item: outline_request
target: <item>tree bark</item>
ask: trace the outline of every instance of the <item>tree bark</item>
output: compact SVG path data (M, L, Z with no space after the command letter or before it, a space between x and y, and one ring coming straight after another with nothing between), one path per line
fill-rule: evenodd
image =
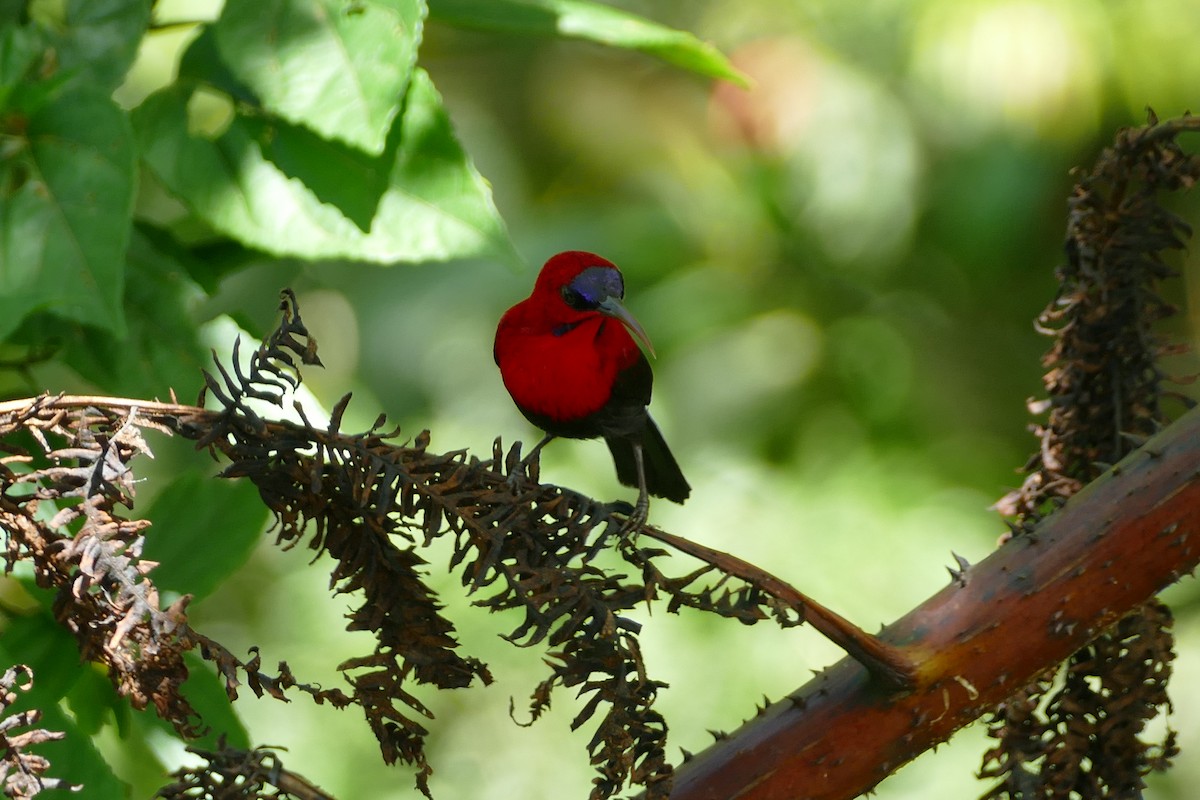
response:
M1122 616L1195 568L1200 558L1200 409L1194 409L1088 486L1029 534L1016 537L879 634L882 641L908 653L918 666L917 688L902 694L890 691L855 661L845 658L679 768L671 800L844 800L865 793L895 770L1000 703L1036 675L1057 665Z

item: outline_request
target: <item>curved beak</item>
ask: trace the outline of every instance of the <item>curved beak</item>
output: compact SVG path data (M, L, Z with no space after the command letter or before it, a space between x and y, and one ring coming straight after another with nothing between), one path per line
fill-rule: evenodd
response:
M635 339L651 357L656 357L654 349L646 333L638 321L624 306L617 297L609 296L597 304L597 309L602 313L618 320L624 325Z

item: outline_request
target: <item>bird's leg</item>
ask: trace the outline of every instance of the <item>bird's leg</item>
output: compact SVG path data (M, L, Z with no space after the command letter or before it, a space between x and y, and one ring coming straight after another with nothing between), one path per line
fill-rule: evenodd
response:
M542 448L556 437L551 434L546 434L533 449L510 470L508 477L508 484L515 493L522 477L528 473L528 467L538 462L538 457ZM537 481L539 475L536 473L529 475L530 480Z
M648 519L649 499L645 475L643 452L641 442L634 442L632 446L638 479L639 495L638 499L627 519L619 531L620 535L624 536L641 528Z
M531 465L538 461L538 457L541 450L545 446L556 437L552 434L546 434L539 442L520 463L523 466Z

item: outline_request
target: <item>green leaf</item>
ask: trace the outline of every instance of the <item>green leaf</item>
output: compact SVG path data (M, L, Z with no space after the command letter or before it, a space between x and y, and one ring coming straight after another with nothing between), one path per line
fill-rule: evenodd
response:
M72 635L54 620L52 614L36 612L26 616L13 617L6 622L2 638L3 651L0 655L11 660L0 664L0 672L15 664L26 664L35 672L34 683L32 690L21 695L25 700L23 708L44 708L55 704L72 689L87 667L82 663L77 643Z
M65 699L68 707L74 716L76 724L85 735L93 736L106 724L114 722L120 716L125 716L129 711L124 699L117 695L103 669L93 664L76 670L80 678L73 684Z
M580 0L430 0L429 19L463 28L512 33L575 38L646 53L674 65L711 78L728 80L743 86L748 85L748 80L718 49L686 32L670 28L618 9Z
M217 293L224 278L253 266L262 264L263 260L261 253L231 239L218 237L189 244L186 250L187 258L177 255L190 277L210 296ZM264 326L241 327L259 336L264 335L273 329L271 323ZM171 239L177 251L184 250L183 246L165 231L158 231L156 235ZM241 312L233 311L231 317ZM273 276L280 274L272 271ZM205 363L206 368L212 365Z
M107 678L93 666L82 663L74 637L55 621L50 612L44 611L9 619L0 640L0 672L17 664L29 665L33 673L32 686L26 691L18 691L15 701L7 710L8 714L37 708L42 714L42 719L31 727L66 733L65 739L39 745L33 750L49 759L52 766L46 775L86 786L84 795L90 797L120 797L125 795L125 788L90 741L96 724L117 699ZM75 696L73 707L79 712L80 726L62 711L59 701L70 694ZM89 692L79 690L81 686L91 688L91 706L85 710L78 705ZM52 791L38 796L46 798L76 796L63 791Z
M187 255L169 237L152 228L143 226L134 229L127 257L127 279L124 303L127 332L121 336L80 325L66 327L67 334L62 360L81 376L107 392L129 396L168 398L172 389L180 398L195 398L203 384L201 370L211 366L207 351L200 340L192 309L203 293L176 258ZM34 333L48 338L62 334L65 326L50 320L42 322ZM31 345L35 340L32 335L25 335Z
M193 471L183 474L160 494L145 515L153 523L146 535L143 558L160 563L149 576L159 589L193 594L197 599L207 596L224 580L245 562L264 529L269 514L255 487L247 481L232 481L207 477Z
M77 725L58 705L40 707L42 718L32 727L65 733L64 739L42 743L32 750L47 758L51 765L45 776L62 780L84 787L78 794L64 789L45 790L38 794L39 800L54 800L83 797L92 798L121 798L129 796L129 787L116 776L110 766L93 743L91 737Z
M520 264L492 200L490 191L455 138L440 99L427 75L417 68L408 87L402 114L394 123L382 155L372 162L347 160L320 163L333 146L286 132L287 122L276 122L268 128L237 115L215 141L188 133L188 105L193 89L178 84L150 96L132 115L145 160L163 184L213 228L249 246L275 254L309 259L338 258L384 263L490 257L512 264ZM348 164L360 176L368 168L386 177L386 188L380 196L376 182L367 179L360 185L342 175L341 195L328 190ZM274 135L296 148L275 164L261 140ZM366 230L362 224L373 203L375 209ZM356 191L363 193L352 203L345 193ZM320 196L308 182L323 190Z
M266 120L247 118L244 122L248 131L258 143L267 158L284 173L301 181L321 202L335 206L363 232L368 232L383 195L389 189L390 169L394 161L397 137L392 137L383 158L375 157L337 142L322 138L308 129L292 125L278 125Z
M53 47L59 70L68 74L81 76L84 82L105 93L111 93L123 80L137 53L139 45L150 19L151 0L66 0L61 17L53 18L48 14L39 15L39 21L49 29L49 42Z
M327 138L335 138L373 154L381 154L414 67L426 9L423 0L259 0L255 2L228 2L213 29L220 54L236 78L260 98L265 109L286 120L305 126Z
M30 312L43 309L83 324L92 324L122 335L125 329L122 311L123 263L130 233L136 160L127 117L102 90L78 82L34 109L7 145L14 155L0 163L0 339L9 334Z
M492 200L490 189L456 139L441 99L427 73L419 69L414 74L405 102L391 175L391 186L382 199L371 234L384 233L399 251L442 253L441 258L490 255L516 266L522 266ZM446 245L458 245L459 253L451 252Z
M239 81L224 61L217 47L213 30L210 26L204 28L202 32L184 52L180 59L178 78L180 83L197 82L210 86L230 96L236 101L257 107L260 101L253 91Z
M0 108L5 108L9 105L11 96L24 84L30 82L37 64L44 55L44 43L36 31L24 26L10 25L0 28Z

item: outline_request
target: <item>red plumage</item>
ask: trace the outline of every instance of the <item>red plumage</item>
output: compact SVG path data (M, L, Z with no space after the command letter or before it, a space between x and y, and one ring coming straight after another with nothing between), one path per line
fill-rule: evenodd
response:
M493 353L505 385L520 411L550 437L587 438L603 437L613 455L620 481L639 488L640 523L645 518L646 492L682 503L691 490L646 408L650 400L653 378L650 365L634 337L651 347L638 322L621 306L624 291L623 278L615 265L595 254L570 250L551 257L542 268L531 295L505 312L497 329Z

